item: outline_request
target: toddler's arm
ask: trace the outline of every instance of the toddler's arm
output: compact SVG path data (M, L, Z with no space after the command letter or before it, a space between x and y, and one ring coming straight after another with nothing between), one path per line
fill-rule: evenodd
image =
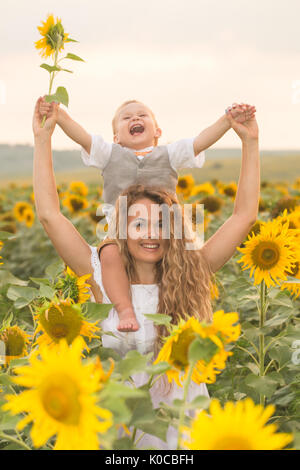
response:
M206 149L212 145L222 137L231 127L230 121L225 113L222 117L218 119L215 123L202 131L194 140L194 152L196 156L202 151ZM242 102L240 105L234 103L231 108L231 113L233 118L242 123L252 118L255 112L255 107L247 104L245 106Z
M71 118L66 111L58 107L57 122L64 132L74 141L80 145L85 149L88 154L90 154L91 147L92 141L91 135L80 125ZM44 98L42 99L39 107L39 111L42 116L46 115L47 117L51 110L51 103L47 103Z
M106 245L108 246L103 246L100 252L100 256L103 284L104 288L110 300L114 305L119 318L118 330L124 332L133 332L139 330L139 325L136 318L129 292L130 292L130 285L122 259L117 245L113 244Z

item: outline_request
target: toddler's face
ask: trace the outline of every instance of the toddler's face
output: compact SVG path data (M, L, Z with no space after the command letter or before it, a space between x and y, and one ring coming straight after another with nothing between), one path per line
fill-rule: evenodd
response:
M138 103L130 103L122 108L117 119L117 132L114 138L114 142L126 147L138 150L154 145L154 139L160 137L161 133L161 129L157 128L156 127L154 120L149 110L145 105Z

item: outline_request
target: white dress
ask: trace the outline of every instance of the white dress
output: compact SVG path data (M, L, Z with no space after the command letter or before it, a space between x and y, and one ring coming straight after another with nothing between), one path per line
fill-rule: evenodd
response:
M140 326L139 330L135 332L120 332L116 329L119 322L118 314L113 307L106 318L101 324L102 331L111 331L116 337L103 334L102 338L103 346L107 348L113 348L120 356L124 356L127 352L133 349L137 350L142 354L146 354L153 351L156 338L156 330L152 321L146 318L143 314L153 314L157 313L158 298L158 286L155 284L151 285L131 284L132 301L138 322ZM173 427L169 427L167 434L167 442L146 433L139 442L139 448L176 449L177 443L177 432ZM174 399L183 399L183 388L174 383L167 395L161 391L161 385L159 379L150 390L151 397L154 408L157 408L161 402L171 405ZM93 272L94 280L101 289L103 296L103 304L111 303L103 287L102 278L101 266L97 250L97 247L90 246L91 250L91 264L93 268ZM209 396L205 383L199 384L191 382L188 394L188 401L192 401L196 396L200 395ZM137 388L144 384L150 379L146 373L142 372L133 375L133 379Z

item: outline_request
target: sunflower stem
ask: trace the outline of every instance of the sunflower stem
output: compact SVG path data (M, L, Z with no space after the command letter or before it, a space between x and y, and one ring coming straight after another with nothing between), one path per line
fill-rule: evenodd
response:
M191 381L193 371L195 366L195 362L192 362L190 365L187 377L184 383L184 387L183 402L180 411L179 420L178 431L177 450L181 449L180 448L180 446L182 431L182 427L184 423L185 412L186 406L186 402L188 393L189 385Z
M27 450L33 450L28 446L23 442L18 439L17 439L12 436L6 434L0 431L0 437L6 440L13 442L26 449Z
M260 287L260 294L259 317L259 325L261 330L264 327L266 310L266 289L264 280L262 280ZM265 355L264 346L264 333L261 331L259 338L259 374L261 378L265 375L264 360ZM263 407L265 404L265 395L262 393L260 393L260 403Z
M50 95L52 90L53 81L55 76L55 72L54 71L50 73L50 79L48 95ZM54 64L55 68L57 66L58 50L58 44L56 47L54 59ZM44 114L43 119L41 125L41 127L44 127L45 122L47 118L46 114L45 116Z

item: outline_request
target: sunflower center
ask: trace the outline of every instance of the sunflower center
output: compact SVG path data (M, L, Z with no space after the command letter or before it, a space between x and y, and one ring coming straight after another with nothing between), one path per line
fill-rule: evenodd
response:
M263 241L258 244L255 248L252 253L252 257L253 261L260 269L265 270L269 269L273 267L277 264L280 257L280 251L279 247L275 242L269 241Z
M64 305L60 304L58 309L54 304L48 310L48 320L46 319L45 312L40 316L40 321L43 328L53 341L57 343L60 339L65 338L70 345L73 341L80 333L82 325L82 320L80 316L71 305Z
M79 199L71 198L70 201L72 207L74 211L77 211L83 208L83 201L82 201Z
M6 355L9 356L18 356L22 354L25 346L24 338L19 334L15 332L10 332L6 337L5 343L6 351Z
M186 189L188 186L187 180L183 179L182 179L178 181L178 186L183 189Z
M170 357L170 359L175 366L182 369L189 365L188 354L190 344L192 343L196 336L195 332L190 327L180 333L176 342L173 342Z
M235 435L231 436L229 435L216 440L214 446L213 445L213 450L253 450L252 446L249 441L248 439L238 436Z
M224 189L224 193L227 195L232 197L235 196L236 192L234 188L229 187L225 187Z
M54 419L65 424L72 425L77 425L79 422L81 407L79 399L79 390L77 385L67 374L55 374L45 379L41 386L40 393L41 401L45 411Z

